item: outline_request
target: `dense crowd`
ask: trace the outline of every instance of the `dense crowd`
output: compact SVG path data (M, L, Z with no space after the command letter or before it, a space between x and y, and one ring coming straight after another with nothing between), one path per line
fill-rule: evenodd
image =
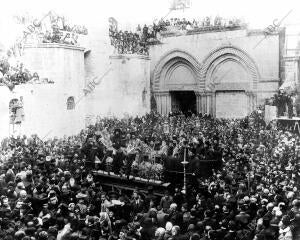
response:
M146 25L142 28L139 26L136 32L126 31L123 32L122 30L110 29L109 32L109 36L111 40L111 45L116 49L119 54L133 54L135 53L143 55L148 55L149 53L149 44L151 41L156 39L157 34L160 30L158 26L154 24L153 27L150 28Z
M111 45L116 49L119 54L131 54L135 53L145 55L149 55L149 45L158 42L157 38L159 33L174 32L174 31L189 30L204 31L208 29L227 29L232 28L241 27L245 25L240 19L225 19L217 16L214 18L207 17L200 21L194 19L191 21L184 18L182 19L176 18L166 19L168 20L163 19L159 20L156 24L154 21L152 25L147 25L145 24L142 28L139 24L135 32L118 30L117 28L109 28L109 36L111 40Z
M190 20L183 18L182 19L178 18L172 18L165 20L163 19L159 21L158 25L162 27L165 31L168 30L168 27L174 27L179 30L203 30L206 28L215 28L213 27L220 28L218 27L229 28L240 27L245 26L245 23L240 19L227 19L217 16L215 18L209 17L205 17L204 19L200 20L195 20L197 19Z
M1 165L0 188L0 239L40 240L53 239L121 239L139 239L143 240L162 239L212 240L265 239L295 240L300 238L299 226L300 218L299 176L300 139L298 135L278 130L275 126L266 126L257 112L246 119L240 120L220 120L204 116L177 116L163 117L155 113L148 114L143 117L118 119L109 118L99 119L96 124L83 131L77 136L42 140L35 136L4 139L0 154ZM156 148L161 155L177 154L180 159L180 149L189 144L190 150L188 161L200 159L212 149L220 148L224 165L223 169L216 171L208 178L198 177L197 182L188 183L187 195L180 192L182 185L172 185L161 198L155 194L157 190L149 187L145 195L139 188L131 192L108 192L96 178L93 171L102 159L122 165L131 160L136 161L144 150L140 147L141 143L151 149Z

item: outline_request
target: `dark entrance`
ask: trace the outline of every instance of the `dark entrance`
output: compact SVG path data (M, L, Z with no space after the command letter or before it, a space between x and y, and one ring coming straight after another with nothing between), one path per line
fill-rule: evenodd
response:
M196 96L194 92L195 91L170 91L171 96L172 112L176 112L180 111L184 113L185 114L192 113L196 113Z

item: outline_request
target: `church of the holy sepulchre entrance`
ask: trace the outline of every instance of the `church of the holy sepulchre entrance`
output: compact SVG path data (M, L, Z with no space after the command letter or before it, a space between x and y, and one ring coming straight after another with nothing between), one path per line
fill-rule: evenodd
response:
M170 91L171 99L171 111L174 112L182 112L183 114L187 114L196 113L196 96L194 91Z
M159 59L153 71L152 80L152 85L157 107L157 111L165 116L170 112L181 112L185 114L197 113L206 114L219 118L242 118L248 115L255 108L257 100L257 86L259 75L257 67L253 59L245 52L241 49L230 45L217 48L201 57L196 58L193 54L177 49L168 52Z

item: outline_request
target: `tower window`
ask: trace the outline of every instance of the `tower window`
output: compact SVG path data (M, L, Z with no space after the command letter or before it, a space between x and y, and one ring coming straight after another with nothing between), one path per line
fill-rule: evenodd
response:
M69 98L68 96L67 103L67 110L71 110L75 109L75 103L74 98L75 97L71 96Z

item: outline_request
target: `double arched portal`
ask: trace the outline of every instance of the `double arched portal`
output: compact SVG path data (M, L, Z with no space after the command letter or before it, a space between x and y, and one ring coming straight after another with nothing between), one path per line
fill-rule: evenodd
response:
M256 106L256 100L257 86L259 78L259 73L254 61L242 50L232 46L223 46L213 51L205 58L201 64L190 54L179 49L175 49L162 57L154 69L152 79L152 87L158 111L162 114L167 114L171 111L179 110L186 111L190 110L202 114L207 113L220 118L236 118L243 117L250 113Z

